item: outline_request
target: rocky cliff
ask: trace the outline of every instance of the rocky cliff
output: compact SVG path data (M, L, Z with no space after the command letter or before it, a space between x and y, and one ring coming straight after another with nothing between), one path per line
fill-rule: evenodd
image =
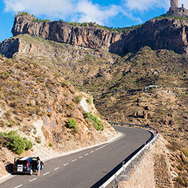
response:
M74 45L78 45L83 47L94 48L103 48L107 50L108 50L111 44L117 41L121 38L121 34L119 33L112 33L108 31L103 29L99 29L95 27L83 27L79 26L75 27L68 24L62 21L46 22L36 21L36 18L32 16L29 14L24 15L21 13L15 16L15 18L14 25L12 29L12 32L14 36L18 35L19 34L28 34L41 37L45 39L52 40L57 42L66 43Z
M129 30L123 34L116 32L111 32L107 30L99 28L96 26L84 26L86 27L78 26L73 26L61 21L48 22L38 21L35 17L28 14L24 15L20 13L15 16L14 27L13 25L12 32L14 36L21 34L27 34L62 43L64 43L90 48L101 48L114 53L120 54L124 54L128 52L135 52L144 46L148 46L155 50L160 49L167 49L172 50L178 53L188 53L187 39L188 31L188 21L170 18L162 19L153 19L148 21L141 27L134 29ZM4 42L0 46L0 52L7 51L7 46Z

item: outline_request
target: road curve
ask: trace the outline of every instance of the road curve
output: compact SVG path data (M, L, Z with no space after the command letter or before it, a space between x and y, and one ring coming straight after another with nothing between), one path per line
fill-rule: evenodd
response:
M18 175L5 182L0 184L0 188L31 188L35 187L40 188L97 188L109 178L114 172L121 163L122 161L127 160L131 155L131 154L137 150L150 139L152 135L147 131L135 128L121 127L114 127L118 131L124 133L124 136L114 142L106 144L89 149L73 154L66 156L61 157L47 161L44 168L41 172L41 176L31 175L33 176L25 175Z

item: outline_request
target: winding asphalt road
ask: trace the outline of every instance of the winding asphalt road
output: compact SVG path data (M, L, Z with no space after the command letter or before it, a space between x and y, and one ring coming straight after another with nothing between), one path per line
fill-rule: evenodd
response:
M102 145L73 154L65 156L50 160L46 162L44 168L41 172L41 176L31 175L17 175L5 182L0 184L0 188L64 188L97 188L103 183L112 175L114 170L116 170L117 166L121 164L123 160L127 160L131 155L150 139L151 135L148 131L143 130L134 128L122 127L114 127L118 131L124 133L124 136L114 142Z

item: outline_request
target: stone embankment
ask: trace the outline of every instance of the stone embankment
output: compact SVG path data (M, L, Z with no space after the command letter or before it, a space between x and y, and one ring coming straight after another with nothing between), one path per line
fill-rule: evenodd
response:
M158 140L156 144L152 145L151 146L149 150L137 161L133 162L133 168L129 167L126 171L125 175L121 175L119 178L118 188L165 188L169 187L173 188L172 176L170 170L169 160L167 156L169 155L164 143L166 141L164 140L161 135L159 140Z

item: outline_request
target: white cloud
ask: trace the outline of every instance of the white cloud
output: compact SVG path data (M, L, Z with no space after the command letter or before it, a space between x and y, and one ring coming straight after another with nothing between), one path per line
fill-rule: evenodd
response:
M5 11L17 13L21 11L26 11L37 16L40 15L46 15L52 17L50 18L60 17L64 17L70 13L73 9L73 0L4 0L5 6Z
M101 6L98 4L92 3L96 0L3 0L5 4L5 11L10 12L18 13L20 11L25 11L35 15L38 17L42 16L46 16L50 19L59 18L59 19L68 20L76 22L96 22L103 25L108 24L109 18L113 18L119 14L123 14L126 17L137 22L137 23L141 23L142 21L138 15L142 16L144 13L156 8L162 8L167 11L170 6L170 0L152 0L154 1L148 0L120 0L125 3L121 5L115 5ZM183 2L188 9L188 0L179 0L180 6ZM114 3L118 3L115 0Z
M99 4L94 4L90 1L86 0L4 0L5 6L5 11L17 13L21 11L25 11L35 15L37 16L44 15L48 16L50 18L59 18L64 19L67 17L75 21L84 22L89 22L91 21L96 22L100 24L104 24L106 20L118 14L118 6L112 5L108 7L104 7L97 5Z
M141 11L147 11L151 9L158 8L162 8L166 10L168 10L170 5L170 0L152 0L154 1L148 0L125 0L125 5L129 10L134 11L132 10Z
M118 6L112 5L108 7L100 7L99 5L95 4L94 5L91 1L85 0L80 0L76 9L77 12L80 13L80 17L78 21L81 22L87 22L94 21L100 24L104 24L104 22L108 20L110 17L114 17L115 16L119 13Z

